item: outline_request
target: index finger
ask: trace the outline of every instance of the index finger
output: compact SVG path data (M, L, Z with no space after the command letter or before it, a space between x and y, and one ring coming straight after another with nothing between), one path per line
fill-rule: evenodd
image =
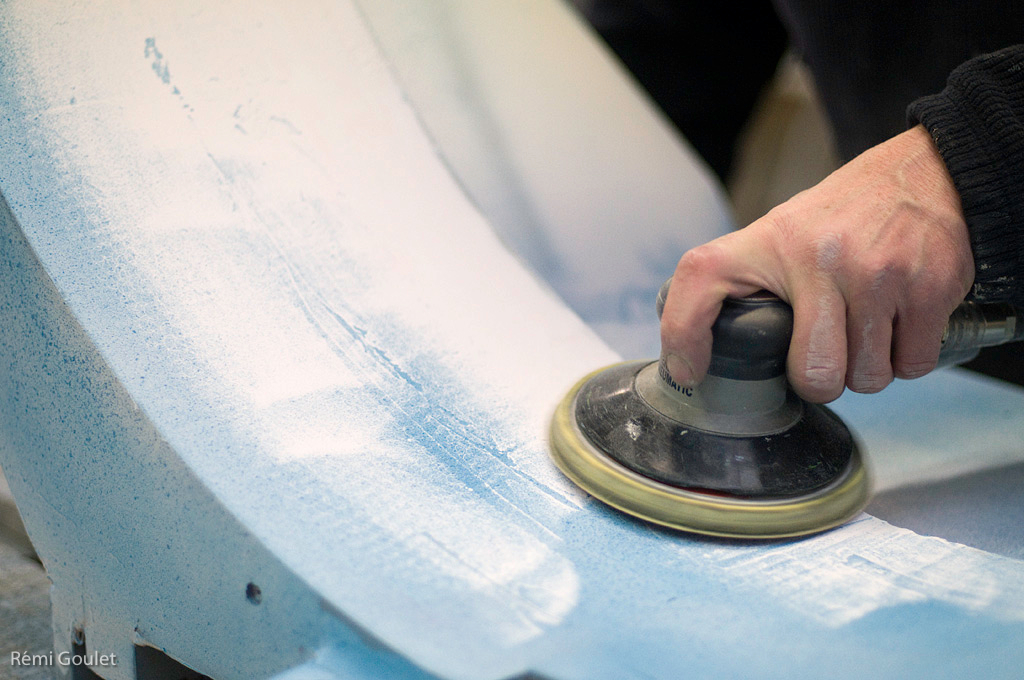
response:
M756 273L754 261L748 257L741 230L693 249L684 254L676 268L661 317L662 356L673 379L682 386L694 386L702 380L710 363L712 343L711 328L719 314L724 299L728 297L741 297L756 292L764 287Z

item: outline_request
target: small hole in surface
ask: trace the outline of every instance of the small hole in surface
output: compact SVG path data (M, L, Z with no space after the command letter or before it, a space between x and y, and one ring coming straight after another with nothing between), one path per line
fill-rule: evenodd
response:
M262 590L255 584L251 582L247 584L245 592L247 600L254 605L259 605L262 600Z

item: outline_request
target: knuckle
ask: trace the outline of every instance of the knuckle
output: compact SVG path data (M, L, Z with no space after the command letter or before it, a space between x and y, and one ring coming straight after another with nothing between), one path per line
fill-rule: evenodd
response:
M828 232L820 235L813 240L814 267L820 273L833 276L843 268L844 251L843 238L838 234Z
M714 274L722 270L726 263L726 255L720 245L713 241L687 251L680 260L676 269L676 275L689 278L701 275Z
M886 291L898 286L906 278L905 273L899 265L888 258L876 256L872 256L865 259L861 269L862 283L867 290L876 294Z
M759 227L773 233L780 238L786 238L792 235L798 230L801 220L789 202L785 202L776 206L757 221Z
M883 254L868 254L860 258L855 269L849 273L849 287L851 294L859 300L872 304L884 303L892 305L906 293L911 278L907 268Z

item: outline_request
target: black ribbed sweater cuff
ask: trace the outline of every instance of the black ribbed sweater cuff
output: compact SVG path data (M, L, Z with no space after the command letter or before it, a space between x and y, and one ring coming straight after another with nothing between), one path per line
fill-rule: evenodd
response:
M917 100L907 109L910 124L922 123L931 134L960 194L963 212L970 231L975 267L975 283L970 296L981 301L1010 300L1024 305L1024 136L1024 46L1016 46L970 60L951 72L944 91Z

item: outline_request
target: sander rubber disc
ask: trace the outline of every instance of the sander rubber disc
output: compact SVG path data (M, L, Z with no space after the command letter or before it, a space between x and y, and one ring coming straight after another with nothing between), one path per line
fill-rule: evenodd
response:
M736 538L786 538L820 532L842 524L858 514L867 503L869 495L868 475L859 451L855 446L848 465L833 482L808 494L782 498L747 498L683 489L644 476L626 467L596 447L582 435L576 420L576 396L589 380L608 369L601 369L584 377L568 392L555 411L550 430L550 445L552 458L561 471L580 487L603 502L626 513L666 527L712 536Z

